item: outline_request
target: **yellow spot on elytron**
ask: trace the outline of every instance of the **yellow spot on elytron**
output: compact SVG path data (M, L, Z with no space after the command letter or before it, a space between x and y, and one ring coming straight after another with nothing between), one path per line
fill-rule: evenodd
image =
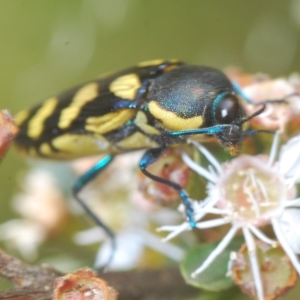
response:
M24 110L20 112L15 115L14 118L15 124L19 126L28 118L30 111L28 110Z
M202 124L203 123L203 119L201 116L197 116L189 118L186 119L181 117L170 111L165 110L159 106L159 104L155 101L151 101L148 106L150 113L157 119L161 121L161 122L164 126L165 127L170 130L179 131L191 129L195 129L199 128Z
M42 153L43 155L51 157L51 156L53 152L53 150L48 143L44 143L40 146L39 150L41 154Z
M100 134L104 134L111 131L116 129L123 125L128 121L131 120L136 112L137 111L129 109L125 109L123 110L115 111L99 117L90 117L86 119L86 121L85 130Z
M144 132L151 135L157 135L161 132L154 127L147 124L147 119L146 115L142 112L140 112L142 111L138 112L134 121L137 126Z
M92 100L96 97L97 97L99 93L98 90L98 84L93 82L85 85L79 89L73 98L73 99L70 105L61 111L60 118L59 117L58 127L62 129L64 129L68 128L73 121L78 117L83 106L88 102Z
M137 149L152 148L159 147L159 146L156 142L151 140L151 139L140 132L136 132L116 144L116 146L121 147L121 148L126 150L126 149L130 150L133 149Z
M109 90L117 96L123 99L134 100L136 96L137 89L141 88L141 83L139 78L137 74L131 73L133 74L129 74L122 76L119 77L112 82L109 87Z
M43 132L45 119L46 120L49 116L51 116L57 105L58 101L58 99L54 97L52 97L45 101L28 123L28 130L27 134L30 138L34 139L38 139L42 132Z
M165 62L165 60L161 59L158 59L154 60L146 61L138 63L138 65L136 66L141 67L154 66L159 65Z
M56 138L52 140L52 144L54 148L58 150L58 152L52 152L51 158L66 159L72 159L87 156L110 152L109 149L111 145L103 136L87 135L65 134Z

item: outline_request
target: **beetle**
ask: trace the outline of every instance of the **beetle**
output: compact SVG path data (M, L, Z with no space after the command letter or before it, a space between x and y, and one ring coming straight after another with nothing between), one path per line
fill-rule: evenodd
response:
M104 229L113 242L114 234L78 195L84 186L108 166L116 155L136 150L145 149L146 151L141 159L139 166L144 174L154 180L174 188L178 193L185 207L186 217L192 228L196 226L193 216L193 209L187 193L180 185L150 173L146 168L155 162L168 147L181 144L204 135L214 136L231 155L237 155L243 138L257 131L246 131L244 127L245 122L262 112L264 107L251 116L247 118L238 98L237 91L225 74L215 68L189 65L175 60L157 60L141 63L136 66L108 76L80 85L57 96L51 97L31 109L22 111L15 116L15 121L19 128L15 143L19 150L33 156L50 159L64 160L99 154L107 154L100 161L75 182L73 189L74 197L95 222Z

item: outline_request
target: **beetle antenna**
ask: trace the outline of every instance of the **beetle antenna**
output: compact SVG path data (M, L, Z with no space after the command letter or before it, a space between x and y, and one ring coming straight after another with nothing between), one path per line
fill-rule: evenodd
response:
M257 116L258 115L259 115L265 110L266 106L266 104L262 104L262 108L255 112L253 114L246 118L239 121L238 123L239 125L243 124L248 121Z
M262 129L260 130L251 130L244 132L243 136L244 138L248 136L250 136L256 133L261 132L265 133L274 134L277 132L273 130L268 130ZM244 119L239 122L239 125L244 123L250 120L256 116L260 114L265 110L266 106L265 102L263 105L262 103L262 108L255 112L251 115L248 117Z

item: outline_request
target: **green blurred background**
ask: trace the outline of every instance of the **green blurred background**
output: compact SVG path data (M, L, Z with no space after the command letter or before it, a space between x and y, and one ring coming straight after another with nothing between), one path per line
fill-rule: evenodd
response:
M262 72L277 76L299 71L300 61L300 0L253 0L249 1L233 0L220 1L188 0L74 0L52 1L30 0L0 0L0 107L14 113L62 90L95 77L104 72L121 69L141 61L159 58L178 58L192 64L202 64L222 68L233 66L241 68L249 73ZM23 158L11 150L0 167L1 198L0 203L0 222L7 221L10 217L7 211L11 211L10 200L17 189L17 175L26 165Z

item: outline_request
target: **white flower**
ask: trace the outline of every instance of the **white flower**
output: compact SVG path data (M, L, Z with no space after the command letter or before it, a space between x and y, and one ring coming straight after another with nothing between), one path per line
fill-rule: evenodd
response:
M62 194L58 189L57 181L53 174L46 170L34 169L27 173L22 182L22 192L14 196L13 203L14 210L20 214L21 218L8 221L0 225L0 241L4 241L10 247L16 249L27 259L33 260L37 258L39 246L46 240L48 236L60 228L65 220L68 213L64 198Z
M168 209L160 209L158 212L155 206L144 198L143 194L137 191L137 181L133 180L133 176L128 176L129 169L133 173L142 153L131 153L116 158L105 174L102 174L81 192L80 196L87 201L92 210L115 232L116 245L114 250L112 250L112 241L100 227L96 227L76 233L74 240L78 245L88 245L102 242L97 254L94 266L97 269L106 265L112 254L112 259L107 268L109 270L128 270L136 267L141 260L145 252L145 248L150 248L176 261L181 261L184 255L184 250L175 245L169 244L162 244L160 238L156 235L151 233L151 226L152 222L159 225L164 224L166 219L173 221L178 219L178 214L172 210ZM78 173L84 173L96 162L91 158L78 161L73 165ZM149 211L156 211L156 214L149 214ZM118 183L117 188L115 185L117 177Z
M208 197L202 202L194 202L194 207L196 227L200 229L215 227L225 224L231 224L231 228L218 245L210 254L198 269L193 272L192 276L195 277L206 269L227 246L234 237L238 230L242 230L249 253L251 266L258 299L264 300L263 286L256 252L255 237L274 247L280 244L289 258L296 271L300 274L300 263L296 255L300 253L300 209L300 198L296 198L296 189L295 185L300 179L300 136L295 137L282 147L277 162L276 159L280 135L276 134L273 143L269 157L261 155L257 156L242 155L227 163L221 165L205 148L196 142L190 141L208 160L211 165L206 169L197 164L185 152L182 157L189 167L208 180L207 191ZM185 222L178 226L163 226L158 230L171 232L164 240L169 240L184 231L191 230L189 223ZM267 237L260 228L268 223L272 226L278 242ZM214 214L219 217L206 221L201 220L207 213Z
M113 252L112 260L107 267L108 270L121 271L128 270L136 267L141 260L143 256L145 248L150 248L176 261L181 261L185 254L184 250L174 244L163 244L158 236L152 233L148 227L151 219L149 215L134 207L130 207L130 212L128 211L128 217L127 222L123 224L123 228L116 233L116 246ZM86 245L103 242L97 254L94 266L97 269L104 266L110 259L112 252L111 242L98 226L90 229L77 233L75 237L75 243L82 245ZM162 224L166 217L174 220L175 214L167 209L160 211L161 217L152 219L152 220Z

